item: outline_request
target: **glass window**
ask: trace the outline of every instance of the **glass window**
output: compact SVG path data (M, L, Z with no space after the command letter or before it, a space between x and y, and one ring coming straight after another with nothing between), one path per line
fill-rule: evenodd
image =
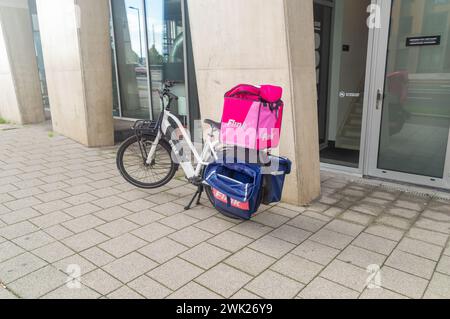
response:
M112 14L112 30L113 68L115 76L113 85L115 90L114 115L134 119L157 119L161 112L161 102L157 92L168 79L177 83L172 90L179 97L178 104L174 106L171 112L178 116L184 125L194 129L194 121L200 118L200 114L192 49L186 1L180 0L111 0Z
M450 3L446 1L412 0L395 0L393 4L391 28L389 42L384 104L383 111L378 168L417 175L439 178L444 177L444 171L450 124L450 70L448 61L450 37L449 33L450 23ZM407 46L409 37L440 36L440 43L424 46Z
M112 15L114 26L115 44L119 85L121 104L121 113L122 117L128 118L149 119L151 116L150 112L149 83L145 31L145 9L143 0L111 0L112 8Z
M188 114L186 96L185 73L185 48L184 43L185 35L183 25L182 5L181 0L147 0L146 3L148 48L152 96L152 113L154 118L158 117L161 111L161 104L157 91L165 81L169 80L177 82L172 92L179 97L178 105L171 111L178 116L186 125Z
M46 111L50 111L50 106L47 87L45 67L44 63L42 47L41 41L39 24L37 11L36 4L36 0L28 0L28 4L31 17L33 32L34 42L37 60L38 69L39 73L41 90L44 108Z

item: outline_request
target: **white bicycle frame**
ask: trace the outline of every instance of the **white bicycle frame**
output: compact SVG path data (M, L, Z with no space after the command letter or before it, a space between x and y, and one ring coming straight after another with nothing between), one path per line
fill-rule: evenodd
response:
M172 139L168 141L172 148L172 150L178 160L180 165L188 179L197 178L201 178L202 168L211 164L208 162L211 158L211 154L215 160L218 160L218 156L215 148L221 143L218 141L212 141L214 134L214 129L212 128L205 141L202 153L200 155L191 139L190 135L183 126L179 119L167 110L165 110L162 121L161 126L150 150L146 163L150 165L154 158L158 143L161 141L162 137L166 135L168 130L172 126L169 119L172 119L181 133L185 142L191 153L194 157L197 166L189 160L183 161Z

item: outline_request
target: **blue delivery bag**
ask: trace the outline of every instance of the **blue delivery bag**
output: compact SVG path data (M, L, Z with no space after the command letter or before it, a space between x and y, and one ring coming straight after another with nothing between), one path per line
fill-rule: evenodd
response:
M262 189L263 180L261 171L262 167L258 165L238 163L212 163L206 168L205 175L205 181L211 188L214 199L215 207L221 211L234 217L249 220L255 212L256 213L261 203Z
M292 162L288 158L280 157L270 156L270 166L263 167L263 170L262 170L264 178L263 187L264 191L262 200L263 204L268 205L272 203L276 203L281 201L285 181L285 177L291 173Z

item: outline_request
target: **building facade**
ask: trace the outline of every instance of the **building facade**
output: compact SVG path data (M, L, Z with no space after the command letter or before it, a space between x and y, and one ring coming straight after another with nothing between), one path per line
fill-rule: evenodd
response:
M175 112L192 133L200 128L195 120L220 118L223 93L238 83L276 83L285 89L284 99L287 106L279 152L293 160L294 166L284 200L296 204L305 204L320 195L320 168L342 171L354 174L446 189L450 189L450 0L84 0L0 0L0 88L1 92L0 117L23 124L42 122L50 111L54 130L91 147L114 144L114 122L157 118L161 108L156 91L166 79L178 81L174 91L180 98Z

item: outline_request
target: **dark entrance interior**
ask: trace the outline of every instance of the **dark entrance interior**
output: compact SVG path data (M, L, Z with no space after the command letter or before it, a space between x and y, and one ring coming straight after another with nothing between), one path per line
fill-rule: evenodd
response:
M368 36L369 30L366 23L368 17L367 8L370 4L370 0L348 0L332 1L323 0L314 2L314 17L317 83L318 97L319 140L321 152L321 162L324 163L355 168L359 166L365 83Z

